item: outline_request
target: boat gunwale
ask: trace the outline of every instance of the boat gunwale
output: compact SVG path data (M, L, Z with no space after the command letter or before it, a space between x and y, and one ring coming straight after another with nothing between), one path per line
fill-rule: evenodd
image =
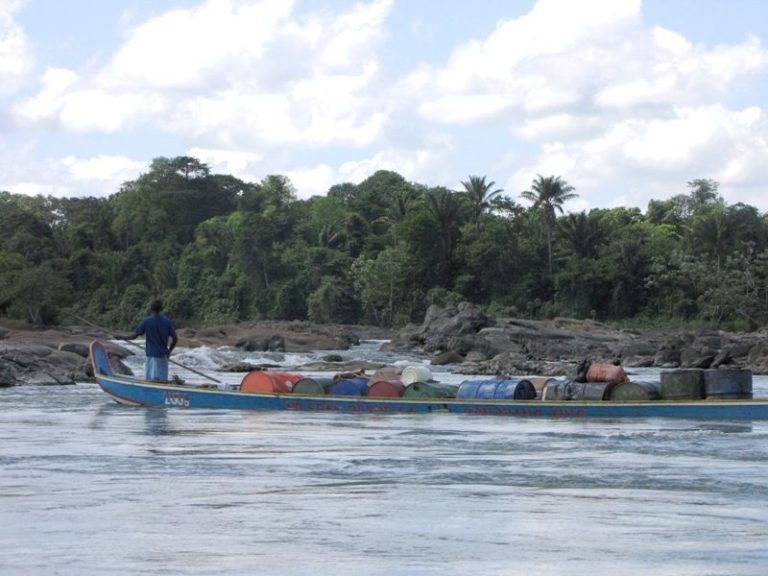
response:
M759 405L768 404L768 397L748 398L714 398L684 401L676 400L624 400L620 401L602 400L551 400L531 399L525 400L503 399L467 399L445 398L348 396L324 394L262 393L243 392L235 389L222 389L206 384L199 385L149 381L114 373L109 375L100 374L95 377L99 379L111 380L125 385L175 391L252 398L326 400L335 402L354 403L376 403L441 404L520 406L629 406L661 406L665 405L682 406L733 405ZM110 395L114 393L107 392L99 381L99 386Z

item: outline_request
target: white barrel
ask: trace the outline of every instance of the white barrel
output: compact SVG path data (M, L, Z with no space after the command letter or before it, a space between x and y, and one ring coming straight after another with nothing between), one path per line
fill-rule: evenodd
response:
M413 383L420 382L427 382L432 380L432 372L427 366L420 365L416 366L408 366L403 369L400 376L400 379L406 386Z

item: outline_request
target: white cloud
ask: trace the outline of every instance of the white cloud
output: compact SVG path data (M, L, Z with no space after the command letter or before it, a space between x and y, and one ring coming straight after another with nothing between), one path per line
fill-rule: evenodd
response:
M112 132L145 122L186 139L190 146L237 149L257 152L267 146L321 146L339 144L364 147L379 136L387 114L375 87L379 70L375 48L384 36L383 26L393 0L377 0L355 6L340 14L308 16L300 19L293 13L293 3L282 0L209 0L194 8L172 10L134 28L106 66L93 75L66 70L49 70L44 74L40 92L15 107L20 120L75 132Z
M146 167L143 162L138 162L122 156L108 155L101 155L90 158L80 158L69 156L62 159L61 163L67 170L73 180L81 182L112 183L119 183L136 178ZM115 187L116 191L119 185Z
M338 173L331 167L326 164L322 164L314 167L287 171L286 175L293 185L297 192L297 197L306 199L315 196L320 196L325 195L332 186L340 182Z
M451 124L470 124L494 119L516 125L520 122L536 122L537 117L592 116L598 111L610 119L611 112L624 113L644 107L663 107L706 103L731 87L737 81L765 71L768 66L768 53L755 36L740 44L710 48L692 44L679 34L660 28L643 28L639 0L597 0L574 2L566 0L540 0L529 14L502 23L484 41L475 41L456 47L444 67L422 66L403 80L400 87L410 93L410 103L417 103L422 116L432 122Z
M35 145L13 146L0 142L0 190L6 190L15 194L36 195L48 195L60 197L71 197L90 196L103 197L116 193L124 182L135 179L148 167L145 162L115 155L100 155L92 157L81 157L73 155L57 158L52 157L39 160L36 156L38 152Z
M30 44L25 32L14 20L14 15L22 3L16 0L2 0L0 4L0 93L12 93L17 89L31 71L34 61Z
M283 173L292 179L301 197L325 193L335 182L360 182L379 169L393 170L416 182L453 187L468 174L490 172L488 177L503 183L510 196L528 187L536 174L558 174L577 187L580 198L568 207L604 206L627 201L644 208L647 200L685 191L685 182L698 176L719 179L726 200L748 193L755 205L768 210L768 200L757 193L768 175L768 132L764 106L730 110L724 99L768 70L768 53L758 37L723 45L697 44L676 31L643 25L640 0L539 0L525 16L498 22L495 29L444 54L441 61L424 62L415 53L409 70L390 70L381 49L387 36L413 32L387 28L394 0L370 0L323 12L300 12L301 3L284 0L201 0L190 7L171 10L143 22L126 13L122 25L131 26L121 45L96 69L92 60L78 69L50 68L41 75L38 92L10 107L24 127L71 133L117 134L151 128L176 141L217 172L230 173L247 181L259 181L265 174ZM89 158L50 159L26 170L0 171L6 181L32 191L37 180L42 189L57 181L63 194L104 186L136 170L125 179L135 178L140 170L128 159ZM29 43L11 17L18 4L0 1L0 80L19 81L29 66ZM18 62L27 62L14 72L3 71ZM6 48L22 60L3 57ZM323 159L305 159L320 151Z
M187 150L187 155L198 159L209 166L216 173L245 175L256 165L263 159L262 155L245 152L241 152L223 149L216 149L197 147Z
M768 198L757 193L768 179L768 121L764 112L755 106L735 113L718 105L676 109L666 118L630 118L616 123L597 137L544 146L539 156L529 169L522 170L511 179L510 186L527 186L537 173L561 175L568 182L576 186L581 198L580 207L628 205L645 208L649 200L669 197L674 194L687 192L686 182L694 178L713 178L721 183L721 192L727 201L735 203L737 194L747 190L754 206L768 209Z

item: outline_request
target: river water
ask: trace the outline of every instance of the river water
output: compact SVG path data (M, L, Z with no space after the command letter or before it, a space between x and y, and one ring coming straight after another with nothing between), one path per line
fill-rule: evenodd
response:
M130 408L111 402L93 383L62 387L22 387L0 390L0 575L311 575L356 576L577 575L764 576L768 571L768 422L730 423L655 419L588 421L516 419L445 414L387 415L314 414ZM232 352L187 349L174 358L206 370ZM755 395L768 396L768 378L755 376ZM372 346L350 353L383 359ZM271 356L269 360L289 365L298 358ZM460 379L459 375L441 374L443 380Z

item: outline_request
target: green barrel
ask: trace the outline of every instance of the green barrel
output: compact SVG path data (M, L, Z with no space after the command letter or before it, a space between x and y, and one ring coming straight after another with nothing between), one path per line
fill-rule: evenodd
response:
M612 382L602 382L571 382L571 393L570 400L608 400L611 390L615 384Z
M449 384L434 382L415 382L407 385L403 393L403 398L455 398L458 390L458 386Z
M641 401L658 400L661 396L661 385L659 381L654 381L648 380L646 381L633 381L616 384L609 392L609 400L618 402L627 401Z
M309 395L322 395L326 394L328 389L332 386L334 382L332 378L304 378L299 380L293 385L292 394Z
M661 383L660 391L662 399L669 400L691 400L704 398L705 393L704 388L704 383L703 370L695 369L681 369L661 373L660 383Z
M738 369L726 369L724 370L713 369L709 370L705 370L703 376L705 395L707 399L735 399L752 398L752 373L750 370Z

